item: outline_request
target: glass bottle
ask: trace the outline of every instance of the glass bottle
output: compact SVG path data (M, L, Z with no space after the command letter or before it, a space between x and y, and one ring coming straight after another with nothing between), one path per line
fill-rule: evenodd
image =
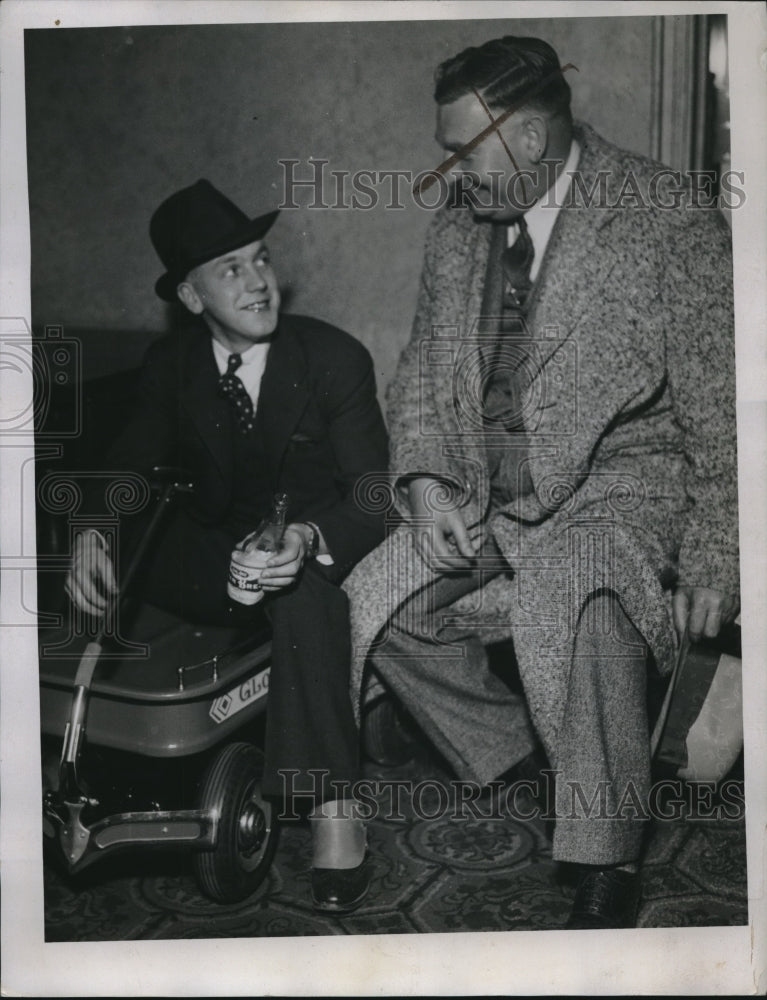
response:
M272 510L262 521L256 530L245 537L234 549L231 559L227 591L229 597L243 604L252 605L261 600L264 595L258 582L262 571L269 559L281 548L285 527L288 498L286 493L274 494Z

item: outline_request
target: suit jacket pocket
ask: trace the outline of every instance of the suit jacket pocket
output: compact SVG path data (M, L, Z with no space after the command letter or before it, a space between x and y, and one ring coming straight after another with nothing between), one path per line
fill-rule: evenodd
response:
M296 432L290 436L288 443L288 447L292 449L306 448L307 447L315 446L319 443L317 438L302 432Z

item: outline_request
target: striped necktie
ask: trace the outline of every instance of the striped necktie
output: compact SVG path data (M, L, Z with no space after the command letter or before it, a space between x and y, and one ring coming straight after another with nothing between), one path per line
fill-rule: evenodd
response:
M491 482L491 499L498 508L518 497L531 492L533 487L528 464L529 441L523 419L527 401L525 394L531 361L534 357L524 321L531 284L530 273L534 255L534 248L525 219L522 215L517 221L518 235L514 243L501 251L501 316L495 350L490 354L484 398L484 415L486 431L486 451Z
M530 276L534 255L534 246L523 214L517 219L518 235L514 243L503 251L502 257L503 279L503 309L512 312L523 312L532 284Z

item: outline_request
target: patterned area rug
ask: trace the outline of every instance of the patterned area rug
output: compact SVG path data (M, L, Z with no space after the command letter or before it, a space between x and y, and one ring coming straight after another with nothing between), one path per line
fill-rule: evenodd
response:
M220 905L207 900L196 886L189 858L179 854L134 854L104 861L75 880L63 876L52 863L45 863L45 925L47 942L206 938L561 929L567 918L573 891L552 859L546 825L540 820L519 821L484 801L469 816L444 799L435 780L439 765L423 751L414 760L396 769L370 765L368 775L376 784L376 801L386 808L369 825L369 840L374 859L374 881L365 903L355 913L335 918L313 912L309 897L310 840L306 822L285 822L282 827L277 855L268 877L251 898L237 905ZM704 926L748 923L744 818L691 818L654 821L644 868L643 893L638 921L639 927ZM414 795L402 795L392 810L391 781L414 781Z

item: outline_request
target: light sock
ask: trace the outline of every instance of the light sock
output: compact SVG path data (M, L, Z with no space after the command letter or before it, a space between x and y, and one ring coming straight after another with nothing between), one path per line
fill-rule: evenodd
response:
M341 870L354 868L360 865L364 859L366 848L366 830L364 821L358 816L359 806L354 800L342 799L321 803L313 809L309 816L312 833L312 867L317 868Z

